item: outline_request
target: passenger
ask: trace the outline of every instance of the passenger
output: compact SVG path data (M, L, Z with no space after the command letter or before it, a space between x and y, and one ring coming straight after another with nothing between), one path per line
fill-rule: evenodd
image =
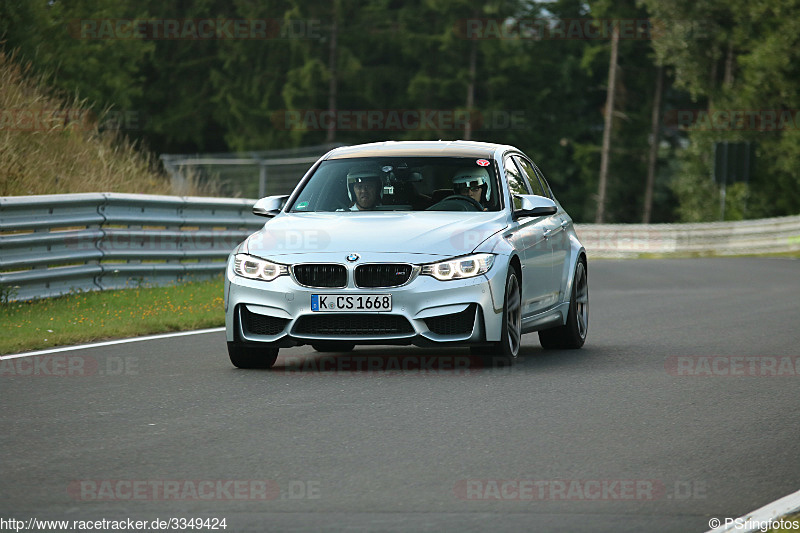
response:
M453 189L456 194L467 196L475 200L482 206L484 211L486 211L491 200L491 192L490 179L487 169L480 167L475 168L468 168L459 170L453 178Z

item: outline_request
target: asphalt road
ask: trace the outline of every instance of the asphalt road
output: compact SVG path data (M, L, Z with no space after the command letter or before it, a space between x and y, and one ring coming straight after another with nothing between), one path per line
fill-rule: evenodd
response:
M283 350L273 371L240 371L228 364L223 332L103 347L0 362L0 518L80 520L122 519L225 518L226 531L311 530L334 531L706 531L710 517L737 517L800 488L799 333L800 261L780 258L735 258L730 259L595 261L590 264L590 330L586 347L577 351L542 351L535 334L526 336L522 360L512 369L464 368L464 351L364 346L334 359L305 347ZM367 371L345 371L363 361L425 362L435 354L457 367L398 369L391 364Z

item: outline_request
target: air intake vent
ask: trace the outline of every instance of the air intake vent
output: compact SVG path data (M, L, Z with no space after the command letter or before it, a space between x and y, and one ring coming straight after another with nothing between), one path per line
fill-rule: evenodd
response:
M262 315L248 311L246 307L241 306L241 318L244 331L251 334L272 336L280 334L284 329L289 320L280 318Z
M370 314L364 313L362 314L335 314L307 315L300 317L297 321L293 331L298 334L341 336L374 335L393 335L414 333L413 328L406 318L398 315Z
M457 313L433 317L424 319L426 324L431 332L442 335L464 335L472 332L474 323L476 304L471 304L464 311Z
M309 287L326 288L344 288L347 284L347 273L346 269L343 265L333 264L302 264L304 265L294 265L293 270L295 278L299 284Z
M373 288L382 288L399 286L405 284L410 278L412 271L412 266L408 264L368 264L358 266L355 271L355 282L358 287Z

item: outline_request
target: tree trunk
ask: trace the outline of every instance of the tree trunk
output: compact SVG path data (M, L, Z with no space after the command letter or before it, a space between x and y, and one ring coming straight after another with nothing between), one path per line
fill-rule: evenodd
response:
M601 165L598 190L597 209L595 223L603 223L605 215L606 192L608 176L608 170L610 154L611 137L613 125L614 111L614 100L616 85L617 63L619 36L619 30L618 26L614 26L611 45L611 56L609 68L607 95L605 110L605 120L601 154Z
M337 33L338 29L337 27L338 11L334 2L333 13L333 20L331 30L331 36L328 67L330 75L329 84L328 113L331 119L328 125L326 135L326 142L331 143L335 141L336 129L337 98Z
M729 40L728 47L726 57L725 65L725 69L723 82L727 89L733 86L734 78L734 57L733 42Z
M657 162L659 145L659 137L662 93L663 89L663 66L659 66L657 70L657 75L654 99L651 120L652 125L651 132L651 139L645 195L643 216L642 223L646 224L650 223L652 209L653 193Z
M469 77L466 100L466 109L467 115L464 130L464 140L471 140L472 128L472 115L474 103L474 99L476 72L477 50L477 41L473 39L471 43L469 62Z
M707 91L708 109L709 113L714 107L714 96L717 92L718 80L718 58L717 60L718 47L714 44L711 53L712 60L709 79L710 79L709 87Z

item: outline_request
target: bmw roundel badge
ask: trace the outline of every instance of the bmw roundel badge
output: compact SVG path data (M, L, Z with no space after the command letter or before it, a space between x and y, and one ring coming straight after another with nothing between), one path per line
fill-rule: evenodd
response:
M346 260L349 262L355 262L359 260L360 259L360 255L356 253L352 253L346 256Z

